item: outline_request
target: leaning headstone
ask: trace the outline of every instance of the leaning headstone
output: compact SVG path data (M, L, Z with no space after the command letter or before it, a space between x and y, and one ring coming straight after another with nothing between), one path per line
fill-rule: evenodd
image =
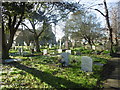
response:
M64 65L64 66L68 66L69 64L69 53L64 52L61 54L62 60L60 61L65 62Z
M58 49L58 53L62 53L62 49Z
M81 59L81 70L88 72L92 72L93 61L92 58L91 58L87 56L82 56Z
M66 50L67 53L71 54L71 50Z
M43 51L43 55L46 55L47 53L47 49L44 49Z

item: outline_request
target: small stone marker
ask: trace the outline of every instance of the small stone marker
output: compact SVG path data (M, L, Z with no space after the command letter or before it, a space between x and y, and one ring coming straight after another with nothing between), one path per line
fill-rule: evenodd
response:
M82 56L81 59L81 70L89 72L92 72L93 61L92 58L91 58L87 56Z
M67 53L71 54L71 50L66 50L66 54Z
M46 55L47 53L47 49L44 49L43 51L43 55Z
M58 49L58 53L62 53L62 49Z
M95 50L95 46L93 44L92 49Z
M21 48L19 48L19 55L23 55L23 49Z
M52 48L52 44L49 44L49 48Z
M15 62L22 61L22 59L6 59L5 61L6 63Z
M62 60L63 61L65 62L65 66L68 66L69 64L69 53L64 52L61 54Z

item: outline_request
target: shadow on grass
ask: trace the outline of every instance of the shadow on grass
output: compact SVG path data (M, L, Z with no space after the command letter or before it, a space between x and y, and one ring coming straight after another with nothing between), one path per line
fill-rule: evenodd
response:
M66 87L67 88L84 88L80 86L82 85L73 82L69 80L66 80L66 79L54 76L52 74L38 70L37 69L28 67L22 64L15 62L17 63L10 64L13 66L17 68L25 71L33 75L33 76L38 78L42 81L50 85L55 88L62 88L62 86Z

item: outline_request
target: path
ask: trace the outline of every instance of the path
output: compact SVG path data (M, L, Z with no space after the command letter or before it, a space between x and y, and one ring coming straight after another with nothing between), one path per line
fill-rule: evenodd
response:
M112 67L108 69L113 70L107 79L106 79L104 84L102 85L104 86L103 90L120 90L120 58L112 58L110 61L110 62L114 67L114 69L112 69Z

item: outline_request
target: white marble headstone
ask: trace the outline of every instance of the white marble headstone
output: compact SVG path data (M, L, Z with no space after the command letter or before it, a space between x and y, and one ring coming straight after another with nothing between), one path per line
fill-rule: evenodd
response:
M58 49L58 53L62 53L62 49Z
M91 58L87 56L82 56L81 59L81 70L85 71L92 72L93 61L92 58Z
M71 54L71 50L66 50L67 53Z
M52 48L52 44L49 44L49 48Z
M43 51L43 55L46 55L47 53L47 49L44 49Z
M93 44L92 48L94 51L96 49L94 45Z
M69 64L69 53L64 52L61 54L62 60L63 61L65 61L65 66L68 66Z

